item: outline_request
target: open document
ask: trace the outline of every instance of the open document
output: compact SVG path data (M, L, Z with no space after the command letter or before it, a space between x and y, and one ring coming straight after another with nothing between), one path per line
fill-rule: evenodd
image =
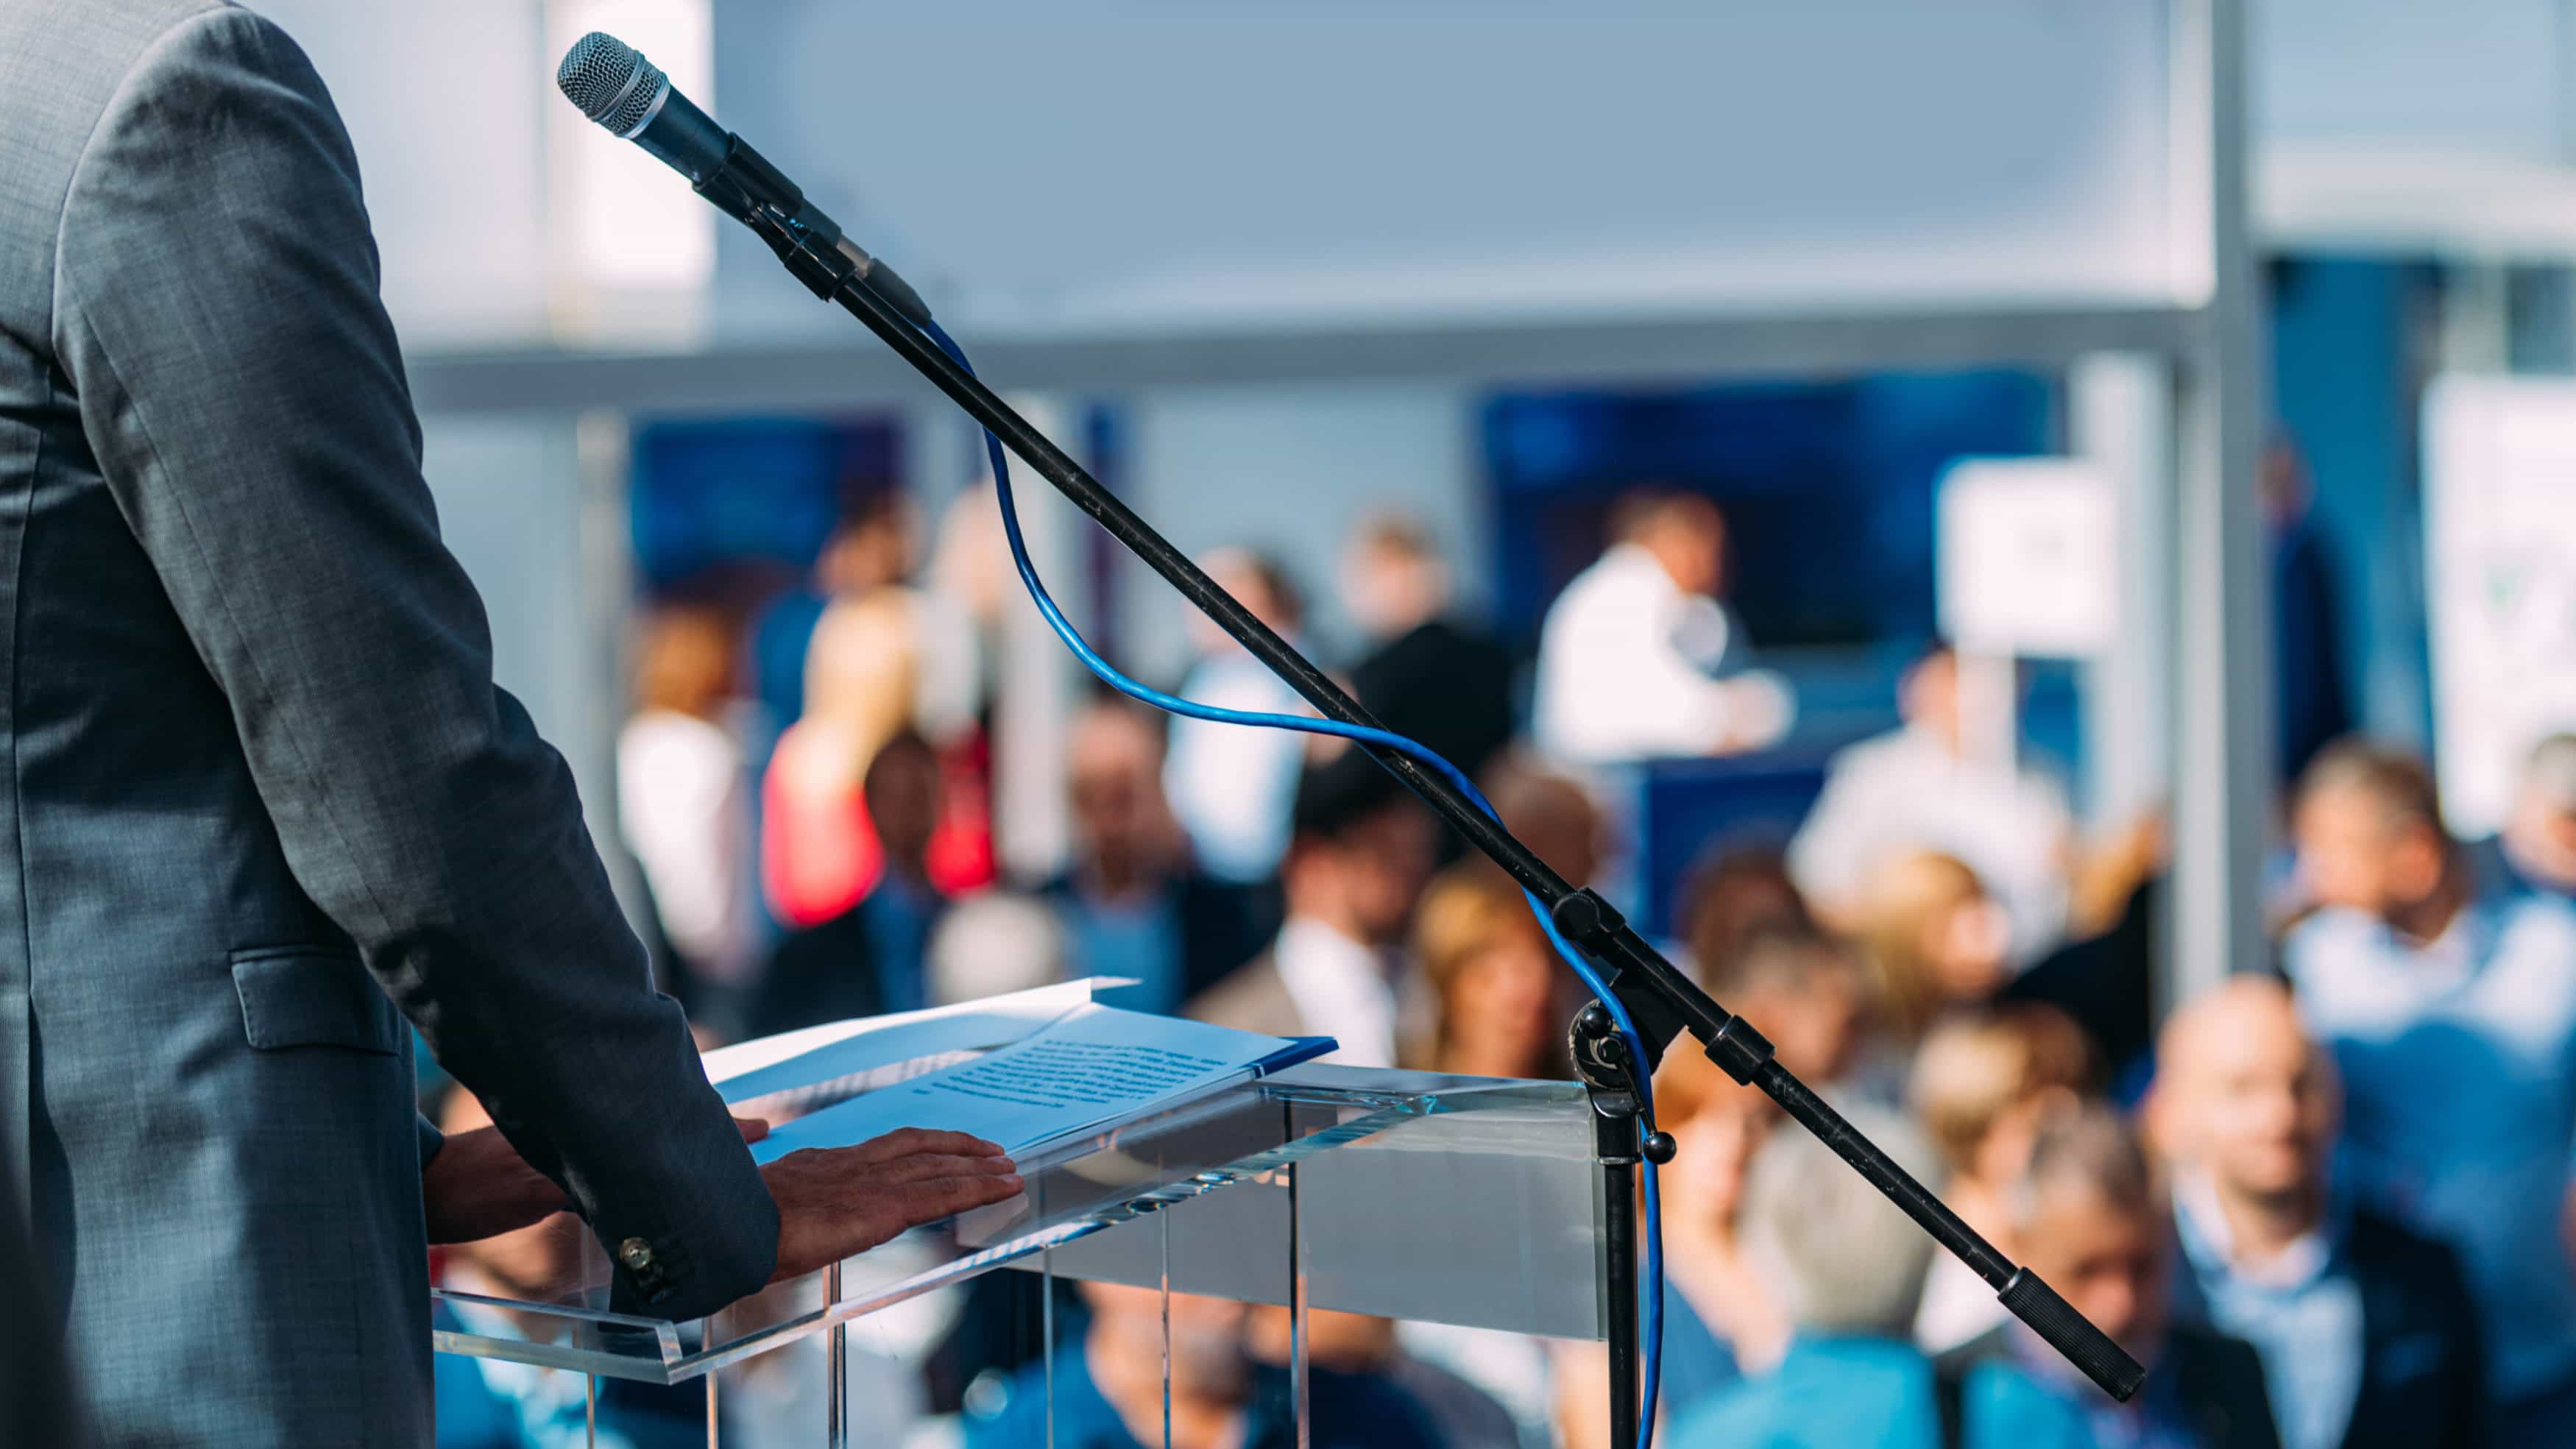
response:
M802 1148L852 1145L903 1127L955 1130L986 1138L1015 1155L1173 1104L1229 1082L1277 1070L1335 1049L1332 1038L1285 1039L1087 1003L1072 1007L1040 1029L985 1055L870 1091L782 1125L752 1150L763 1164Z

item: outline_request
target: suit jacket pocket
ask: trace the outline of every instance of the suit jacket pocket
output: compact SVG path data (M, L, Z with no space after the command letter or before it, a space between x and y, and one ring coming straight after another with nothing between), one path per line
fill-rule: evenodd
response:
M231 954L232 974L242 1010L246 1037L252 1048L265 1050L314 1045L343 1047L391 1055L401 1052L403 1020L353 951L325 946L290 946L245 949Z

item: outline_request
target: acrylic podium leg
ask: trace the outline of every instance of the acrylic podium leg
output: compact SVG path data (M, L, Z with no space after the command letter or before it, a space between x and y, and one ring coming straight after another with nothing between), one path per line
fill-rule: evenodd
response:
M1289 1211L1288 1227L1290 1323L1290 1404L1296 1449L1309 1449L1311 1440L1308 1362L1308 1280L1300 1205L1300 1169L1293 1161L1285 1166ZM1283 1103L1288 1138L1295 1138L1294 1106Z
M848 1449L847 1376L847 1322L834 1322L826 1333L826 1401L828 1449ZM827 1311L841 1300L841 1263L836 1260L825 1269L824 1289Z

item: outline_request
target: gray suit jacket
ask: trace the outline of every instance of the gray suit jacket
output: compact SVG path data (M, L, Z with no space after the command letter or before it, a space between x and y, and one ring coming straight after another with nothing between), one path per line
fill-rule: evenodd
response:
M269 22L212 0L0 0L0 691L9 757L0 779L0 1146L67 1312L66 1341L106 1445L425 1445L430 1405L420 1172L405 1017L530 1161L562 1182L597 1234L642 1269L618 1271L622 1305L689 1318L760 1286L775 1259L776 1211L610 894L563 763L493 680L478 597L440 540L350 147L325 89L299 50Z

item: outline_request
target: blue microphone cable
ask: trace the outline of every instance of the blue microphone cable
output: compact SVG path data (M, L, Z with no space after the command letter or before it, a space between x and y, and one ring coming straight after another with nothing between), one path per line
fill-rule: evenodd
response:
M1156 690L1124 674L1092 648L1057 606L1040 579L1027 550L1015 507L1005 447L989 428L983 433L1007 540L1020 579L1049 628L1091 673L1120 693L1168 713L1205 721L1330 736L1398 751L1439 772L1490 817L1500 818L1474 783L1451 762L1420 743L1392 732L1325 718L1220 708ZM1664 1298L1658 1165L1644 1157L1641 1146L1644 1215L1643 1396L1637 1449L1651 1449L1659 1391ZM1523 896L1555 950L1609 1012L1630 1057L1631 1071L1651 1121L1651 1083L1643 1041L1628 1011L1581 953L1559 933L1548 910L1526 889ZM975 372L963 351L936 322L923 318L916 325L970 376Z

